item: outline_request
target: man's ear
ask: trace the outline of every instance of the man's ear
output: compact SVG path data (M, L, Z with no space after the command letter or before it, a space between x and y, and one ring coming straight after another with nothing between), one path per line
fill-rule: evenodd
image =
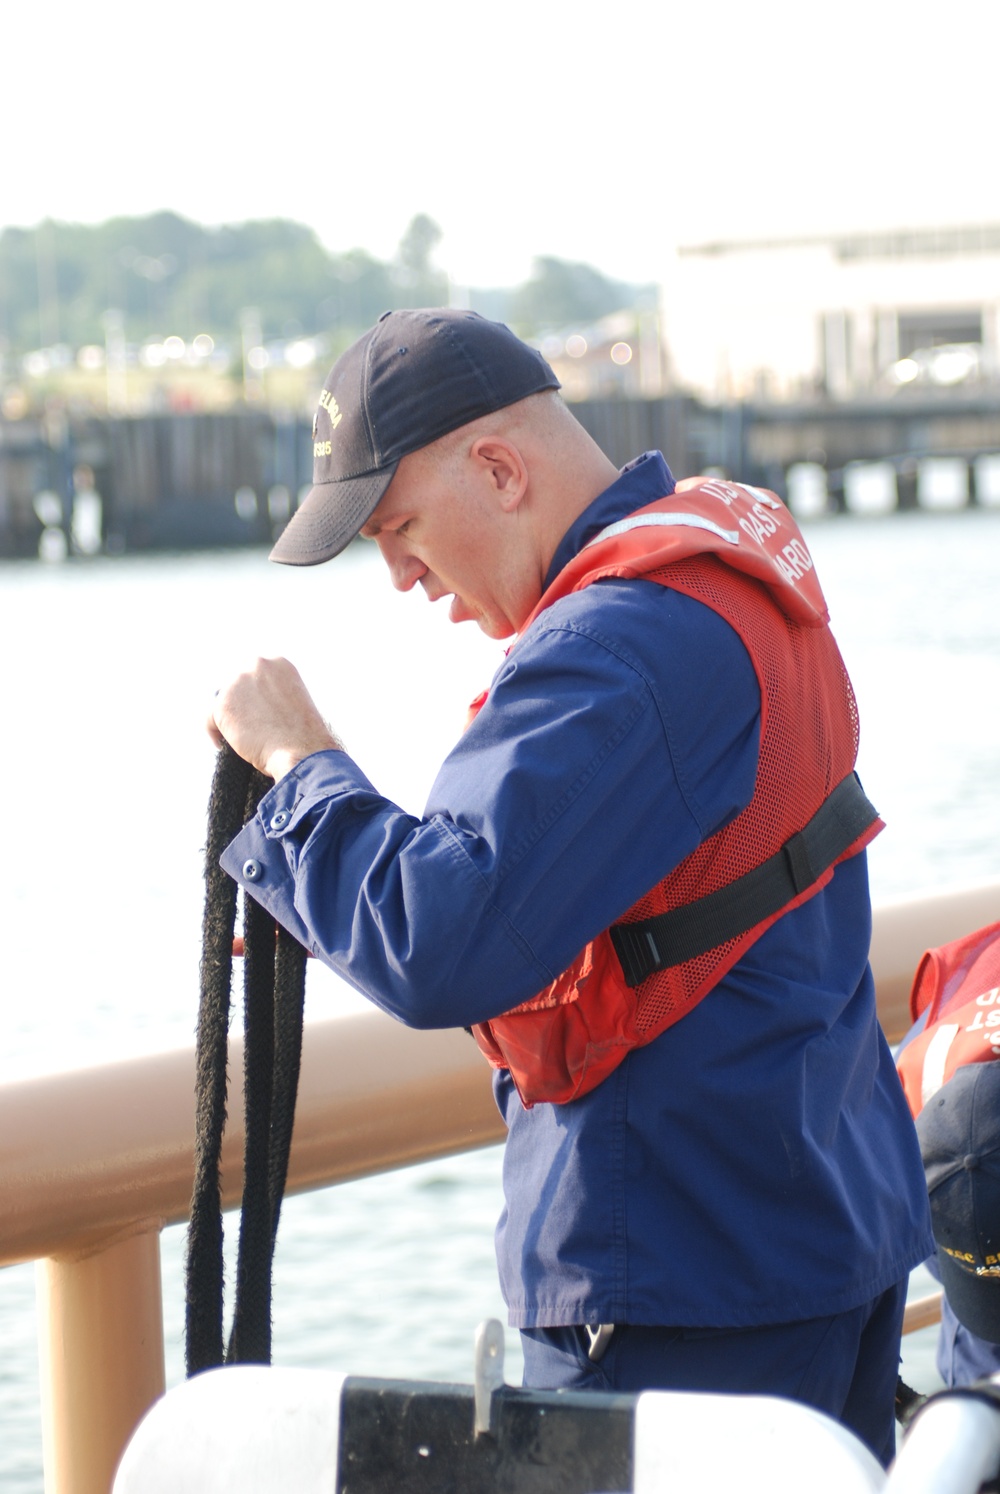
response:
M518 508L528 487L528 475L526 463L518 447L505 438L487 435L477 439L471 449L470 456L495 495L503 511L512 512Z

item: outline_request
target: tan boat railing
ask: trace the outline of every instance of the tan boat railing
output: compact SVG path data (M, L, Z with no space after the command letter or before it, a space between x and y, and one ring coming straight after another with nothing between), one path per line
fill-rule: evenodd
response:
M165 1225L187 1218L192 1181L194 1054L182 1051L14 1084L0 1089L0 1187L4 1201L0 1266L38 1260L45 1494L108 1494L116 1462L136 1422L165 1387L158 1234ZM413 1032L376 1012L307 1026L288 1191L302 1191L497 1142L504 1133L492 1101L488 1070L475 1045L462 1032ZM876 914L872 953L883 1025L892 1041L908 1027L907 995L921 951L1000 917L1000 883L882 908ZM229 1068L234 1077L223 1157L223 1190L226 1207L237 1206L242 1189L241 1056L234 1048ZM908 1329L935 1321L939 1299L933 1296L908 1308Z

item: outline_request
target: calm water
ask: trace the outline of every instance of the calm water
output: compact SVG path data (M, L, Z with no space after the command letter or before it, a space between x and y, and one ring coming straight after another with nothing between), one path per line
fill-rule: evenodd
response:
M420 810L437 764L460 730L466 702L487 682L502 652L473 629L450 627L442 610L391 591L374 552L362 547L336 565L299 571L268 565L262 554L106 560L66 566L14 565L0 569L4 771L13 826L0 870L6 977L0 1081L191 1043L195 1021L204 819L213 754L201 727L216 683L258 653L284 653L298 664L322 707L379 788L411 810ZM869 857L875 901L1000 878L1000 514L972 513L815 522L807 529L862 708L862 779L890 826ZM275 1359L373 1374L469 1381L474 1325L503 1311L494 1277L492 1229L499 1206L499 1150L493 1149L286 1201L279 1241L275 1285ZM0 1488L13 1494L41 1494L33 1267L0 1271ZM168 1381L182 1378L181 1228L162 1238ZM310 968L306 1019L357 1009L358 999L328 971ZM932 1384L931 1332L908 1339L905 1373L923 1388ZM508 1333L508 1380L519 1378L518 1337Z

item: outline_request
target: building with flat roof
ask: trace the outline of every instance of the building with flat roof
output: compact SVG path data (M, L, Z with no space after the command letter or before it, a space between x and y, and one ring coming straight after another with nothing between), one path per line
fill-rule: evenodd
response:
M669 257L663 280L661 326L670 386L714 401L861 397L919 388L923 391L988 384L1000 379L1000 223L680 245Z

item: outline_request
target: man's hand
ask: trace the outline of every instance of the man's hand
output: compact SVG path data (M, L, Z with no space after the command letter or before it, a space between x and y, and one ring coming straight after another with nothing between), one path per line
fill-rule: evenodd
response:
M208 723L209 734L218 747L226 740L236 753L275 781L288 773L295 764L316 751L328 749L343 750L343 745L320 714L295 667L285 659L262 659L217 692Z

